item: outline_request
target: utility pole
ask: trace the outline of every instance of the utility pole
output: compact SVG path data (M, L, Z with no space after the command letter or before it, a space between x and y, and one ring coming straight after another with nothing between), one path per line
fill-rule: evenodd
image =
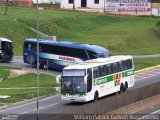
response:
M75 0L73 0L73 10L75 10Z
M7 15L8 9L8 0L6 0L6 9L4 15Z
M104 1L104 14L105 12L105 0Z
M40 1L36 0L37 3L36 8L36 22L37 36L37 120L39 120L39 8L38 10L39 6L39 2Z

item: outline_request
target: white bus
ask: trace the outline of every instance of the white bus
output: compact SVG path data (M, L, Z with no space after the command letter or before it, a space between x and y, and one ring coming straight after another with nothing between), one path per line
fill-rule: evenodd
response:
M62 75L57 76L57 80L61 80L61 97L63 101L81 102L85 102L93 100L96 100L101 97L117 92L123 92L128 88L133 86L134 84L134 67L133 60L132 56L112 56L108 58L99 58L87 61L81 64L65 67L63 70Z

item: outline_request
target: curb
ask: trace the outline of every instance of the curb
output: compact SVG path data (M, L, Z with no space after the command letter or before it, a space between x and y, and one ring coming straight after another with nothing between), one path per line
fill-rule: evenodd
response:
M135 73L137 73L148 70L156 68L160 68L160 65L155 65L157 66L154 66L146 68L139 70L135 71Z

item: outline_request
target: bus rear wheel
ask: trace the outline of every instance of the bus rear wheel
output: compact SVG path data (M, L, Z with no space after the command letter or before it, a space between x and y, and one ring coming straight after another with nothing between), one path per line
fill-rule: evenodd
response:
M94 95L94 101L97 101L99 96L97 90Z
M122 82L120 88L120 93L126 92L125 91L125 87Z
M127 90L128 86L128 82L125 82L125 90Z
M47 70L48 68L47 62L43 62L42 67L44 70Z

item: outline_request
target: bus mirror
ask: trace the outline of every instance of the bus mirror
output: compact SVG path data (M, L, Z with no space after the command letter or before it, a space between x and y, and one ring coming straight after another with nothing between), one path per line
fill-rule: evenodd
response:
M84 83L87 84L87 76L85 76L84 79Z
M56 81L59 85L61 81L61 75L59 75L56 77Z

